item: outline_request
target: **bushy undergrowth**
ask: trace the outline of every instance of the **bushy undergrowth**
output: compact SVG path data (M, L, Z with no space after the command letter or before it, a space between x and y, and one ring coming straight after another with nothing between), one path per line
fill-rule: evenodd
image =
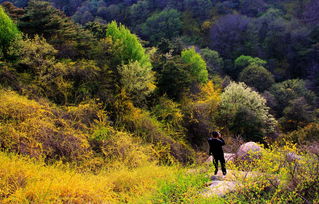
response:
M319 195L318 191L319 187L319 156L318 151L309 151L309 149L298 149L295 145L287 144L284 146L274 146L269 149L263 150L260 158L253 161L242 161L234 165L230 165L231 169L240 171L244 170L237 179L239 185L237 191L227 196L227 200L229 200L233 203L241 203L245 202L254 203L319 203Z
M52 159L61 158L69 161L76 159L81 160L90 157L89 144L86 139L87 135L86 133L75 129L71 121L63 118L63 113L58 109L49 106L49 104L45 102L41 103L28 99L13 92L9 91L0 90L0 123L1 147L7 150L29 155L33 157L40 157L44 156L48 159Z
M11 91L0 90L0 146L4 150L30 156L39 159L43 158L47 162L54 162L58 160L78 165L80 169L90 169L95 172L102 168L112 168L116 166L126 165L129 168L135 168L148 164L151 160L156 161L158 158L157 154L152 146L147 144L142 144L141 140L125 132L117 131L108 124L107 116L98 103L91 101L76 106L62 107L56 107L45 101L38 101L30 100Z
M156 118L151 116L149 112L139 108L134 107L130 101L118 100L116 105L116 109L122 112L117 114L123 116L116 121L120 124L119 126L131 132L135 135L140 137L145 142L153 144L159 155L160 161L162 163L168 164L172 164L176 162L180 162L184 164L191 163L195 160L195 152L183 139L183 137L174 139L175 134L174 131L166 129L161 122L159 122Z
M285 135L283 135L281 139L291 141L297 144L305 145L306 144L310 144L314 142L319 142L319 124L317 123L311 123L298 130L294 131L291 132Z

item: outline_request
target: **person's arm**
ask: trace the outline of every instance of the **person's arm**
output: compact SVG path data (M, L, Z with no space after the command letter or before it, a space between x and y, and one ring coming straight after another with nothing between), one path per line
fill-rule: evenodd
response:
M218 139L219 143L221 146L225 145L225 142L223 138L219 137Z

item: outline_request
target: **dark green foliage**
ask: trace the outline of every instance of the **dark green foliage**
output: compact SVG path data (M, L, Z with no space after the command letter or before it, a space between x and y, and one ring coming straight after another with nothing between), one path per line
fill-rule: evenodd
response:
M106 30L107 26L104 24L103 24L96 22L90 22L85 25L85 29L89 30L93 33L94 37L100 39L105 38L106 34Z
M161 71L159 80L158 85L159 89L162 94L166 94L171 98L175 99L179 99L182 95L184 91L188 90L192 82L190 78L191 77L187 70L187 64L186 66L180 57L176 57L167 61L163 67L162 71Z
M212 6L213 8L212 1L210 0L184 0L184 4L185 10L187 10L191 11L194 17L202 20L207 19L210 17Z
M165 93L171 98L176 99L180 99L181 96L192 89L198 84L207 82L208 78L208 74L205 61L202 58L193 48L183 50L180 58L179 56L168 60L163 66L163 68L161 71L158 85L161 93Z
M271 87L271 85L275 82L273 77L271 73L268 70L261 66L254 64L247 66L240 74L238 80L246 83L248 86L256 88L259 92L262 92L267 89Z
M289 80L279 83L273 85L270 89L270 93L274 96L276 101L275 106L276 107L271 107L275 110L278 117L282 117L284 108L288 106L290 102L291 101L301 97L303 97L309 106L315 107L316 99L316 95L311 91L306 88L305 83L303 80L293 79L294 80Z
M68 80L72 82L72 86L70 88L70 92L68 102L71 103L78 103L89 100L93 98L97 95L98 90L100 89L101 81L100 77L101 73L101 69L96 65L95 61L82 59L83 60L78 60L74 62L68 61L60 65L67 68L66 76L65 76Z
M22 15L23 17L24 11L24 9L18 8L11 3L12 2L5 1L2 5L6 12L12 20L17 21Z
M89 52L93 47L96 42L92 34L85 30L80 26L73 22L68 18L60 11L56 9L46 2L38 1L31 0L26 8L26 13L20 19L19 23L19 27L23 32L32 36L36 35L43 35L47 40L50 44L54 45L55 48L59 50L59 56L65 58L69 57L72 58L91 58L93 54Z
M200 52L201 55L206 62L207 66L208 73L211 74L220 74L223 72L223 68L224 64L223 60L220 56L218 52L210 49L208 48L204 48L206 49L201 49Z
M147 37L146 38L154 45L158 45L159 43L162 39L166 39L170 40L180 35L182 26L181 15L177 10L171 9L167 9L157 13L153 14L152 16L147 19L145 23L141 26L141 31L142 35Z
M289 104L285 108L283 111L283 117L280 119L281 125L284 131L291 131L296 130L303 127L312 122L315 120L316 114L314 110L313 111L313 107L308 104L304 97L300 97L289 101Z
M129 8L130 18L131 24L135 26L133 27L136 27L140 24L144 22L150 15L152 10L151 3L149 0L140 0L135 4L134 4Z
M242 55L236 59L234 63L234 69L232 73L232 76L237 77L242 70L250 65L257 66L264 66L266 63L267 62L257 57L254 58L254 57Z

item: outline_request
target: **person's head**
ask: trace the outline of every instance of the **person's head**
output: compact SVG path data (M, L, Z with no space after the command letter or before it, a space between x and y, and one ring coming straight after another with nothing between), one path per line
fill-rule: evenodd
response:
M221 135L219 134L221 133L214 131L211 133L212 137L217 138Z

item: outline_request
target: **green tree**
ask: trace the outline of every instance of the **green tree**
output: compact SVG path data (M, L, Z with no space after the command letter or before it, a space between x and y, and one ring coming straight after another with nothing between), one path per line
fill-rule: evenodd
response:
M0 5L0 59L3 57L8 57L8 55L9 49L11 45L16 39L20 37L20 33L16 25L5 12L3 8Z
M130 63L126 65L121 65L118 67L118 71L120 76L120 81L121 85L127 92L136 101L144 98L144 96L149 94L155 89L154 80L154 74L153 72L148 70L144 67L140 65L137 61Z
M202 20L206 19L210 17L210 13L213 6L212 1L210 0L184 0L185 11L186 10L190 10L195 18L200 18L198 19Z
M297 130L297 129L305 127L308 124L314 121L316 117L316 113L313 108L307 102L304 97L299 97L301 98L294 99L289 101L289 105L283 110L283 117L279 120L284 131L288 132L289 131Z
M188 91L189 89L192 84L190 73L188 70L188 67L179 56L175 56L174 58L170 59L169 58L165 64L164 64L159 76L158 86L159 88L159 92L162 94L167 94L167 96L176 100L180 99L184 92Z
M313 108L315 107L316 103L316 98L317 98L314 92L306 88L305 83L303 80L297 79L291 79L293 80L288 80L278 83L274 84L269 90L270 94L275 98L275 107L271 107L276 111L278 119L279 118L283 116L283 110L288 106L289 106L290 101L303 97L307 103L307 104Z
M141 27L141 31L142 35L146 37L153 45L158 45L160 41L164 39L168 39L170 40L177 36L181 33L182 25L181 16L180 12L174 9L166 9L158 13L156 13L149 17L146 21Z
M130 20L132 25L134 26L135 23L135 27L136 26L141 24L146 21L144 20L147 19L151 12L152 6L149 0L142 0L138 1L129 8Z
M111 38L113 43L112 42L113 59L112 60L114 65L128 64L132 62L136 61L143 67L150 70L152 67L149 55L148 55L143 47L139 41L138 37L136 35L132 34L130 30L123 25L119 25L114 21L108 24L106 32L106 36Z
M226 88L224 92L221 95L221 100L219 110L219 121L221 125L225 127L232 133L236 136L242 136L246 141L251 140L260 142L264 141L265 137L274 133L277 123L275 119L269 112L269 107L266 106L266 100L259 94L248 87L244 83L239 83L231 82Z
M131 31L122 25L119 25L114 21L107 25L107 29L106 32L107 38L111 40L111 59L110 66L112 70L113 89L116 93L114 94L123 93L124 90L128 96L136 102L140 102L143 98L154 90L155 86L155 82L154 74L152 70L152 66L149 55L143 47L136 35L132 34Z
M10 2L6 1L2 3L2 5L5 10L7 14L13 21L17 22L19 18L21 18L22 17L24 13L24 9L16 7L12 2Z
M64 13L50 5L50 3L42 1L31 0L28 5L25 9L25 14L20 18L19 23L19 28L25 33L31 36L38 35L42 36L52 45L59 51L58 57L65 58L70 58L74 59L79 58L83 58L87 59L93 57L93 53L89 52L96 46L97 42L89 31L84 29L79 25L74 23L70 18L66 17Z
M264 66L267 62L257 57L254 58L254 57L242 55L240 57L236 58L235 63L234 61L234 66L233 75L236 79L237 78L239 74L242 70L250 65Z
M268 70L261 66L256 64L251 64L242 71L239 75L239 81L245 82L248 86L256 88L259 92L262 92L267 89L271 87L272 84L274 84L274 78L273 76Z
M218 52L210 49L208 48L204 48L206 49L201 49L200 52L201 55L205 60L207 64L207 69L209 74L213 74L222 73L223 65L224 65L223 60L220 56Z
M192 78L190 79L194 82L200 83L204 83L208 81L208 72L206 67L206 63L201 56L201 55L196 52L194 47L188 49L186 49L182 51L181 56L182 59L185 64L187 65L188 69L189 72Z
M172 58L168 58L166 63L164 64L163 68L160 73L158 86L160 91L162 94L166 93L169 97L178 100L185 93L190 91L192 87L208 82L208 73L206 68L206 64L202 57L197 53L194 48L190 48L182 51L181 56L176 56Z

